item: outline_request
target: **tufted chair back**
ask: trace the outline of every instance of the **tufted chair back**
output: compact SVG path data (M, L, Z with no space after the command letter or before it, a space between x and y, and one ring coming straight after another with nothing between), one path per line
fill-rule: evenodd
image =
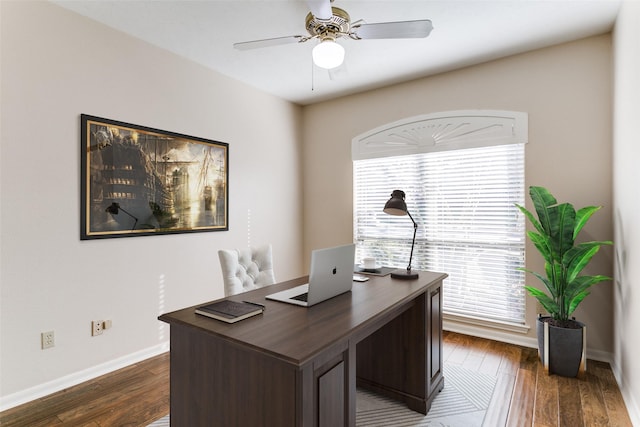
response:
M275 283L272 258L272 249L271 245L263 245L265 246L228 250L219 250L218 253L221 265L225 289L225 296L228 296Z

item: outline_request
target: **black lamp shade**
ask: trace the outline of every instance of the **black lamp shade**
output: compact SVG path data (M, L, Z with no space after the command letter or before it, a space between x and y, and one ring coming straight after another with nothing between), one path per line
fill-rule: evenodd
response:
M114 202L106 208L106 212L107 212L111 214L115 214L117 215L119 213L120 207L119 203Z
M393 190L391 197L386 203L384 207L383 211L388 214L398 216L403 216L408 214L407 207L405 200L405 193L401 190Z
M131 227L132 232L135 228L137 224L138 218L133 215L120 206L120 204L116 202L114 202L105 209L106 212L111 214L114 215L118 215L120 211L124 212L127 215L133 219L134 219L134 223L132 229Z
M390 215L401 216L408 215L413 223L414 229L411 251L408 267L404 270L397 270L391 273L392 278L407 280L417 279L419 277L418 273L412 270L411 265L412 258L415 242L417 228L417 224L409 212L405 200L405 193L401 190L393 190L391 197L386 203L383 210L386 213Z

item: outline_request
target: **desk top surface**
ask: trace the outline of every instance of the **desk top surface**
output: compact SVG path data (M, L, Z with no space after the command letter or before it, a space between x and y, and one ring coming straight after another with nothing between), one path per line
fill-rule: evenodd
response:
M195 313L195 308L208 302L161 315L159 319L172 325L181 325L259 351L300 366L306 363L326 348L348 340L361 340L410 307L413 300L429 288L448 276L443 273L421 271L417 280L403 280L393 279L388 276L381 277L371 276L367 282L354 282L351 291L308 308L265 299L266 295L307 282L308 277L303 277L232 296L227 299L239 301L250 301L265 305L266 309L263 314L249 318L233 324L224 323Z

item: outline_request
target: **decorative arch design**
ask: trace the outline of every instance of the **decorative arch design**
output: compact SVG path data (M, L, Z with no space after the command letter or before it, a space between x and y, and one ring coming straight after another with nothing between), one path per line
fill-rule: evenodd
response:
M357 136L352 141L352 159L357 160L469 148L519 143L526 143L528 139L528 114L522 112L490 110L460 110L421 115L386 124Z

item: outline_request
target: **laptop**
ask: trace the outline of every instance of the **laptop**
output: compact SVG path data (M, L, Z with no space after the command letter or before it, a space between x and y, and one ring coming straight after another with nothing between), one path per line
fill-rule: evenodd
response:
M355 243L342 246L313 250L311 254L311 261L309 283L265 296L268 299L308 307L316 304L351 290L353 278L353 270L355 254Z

